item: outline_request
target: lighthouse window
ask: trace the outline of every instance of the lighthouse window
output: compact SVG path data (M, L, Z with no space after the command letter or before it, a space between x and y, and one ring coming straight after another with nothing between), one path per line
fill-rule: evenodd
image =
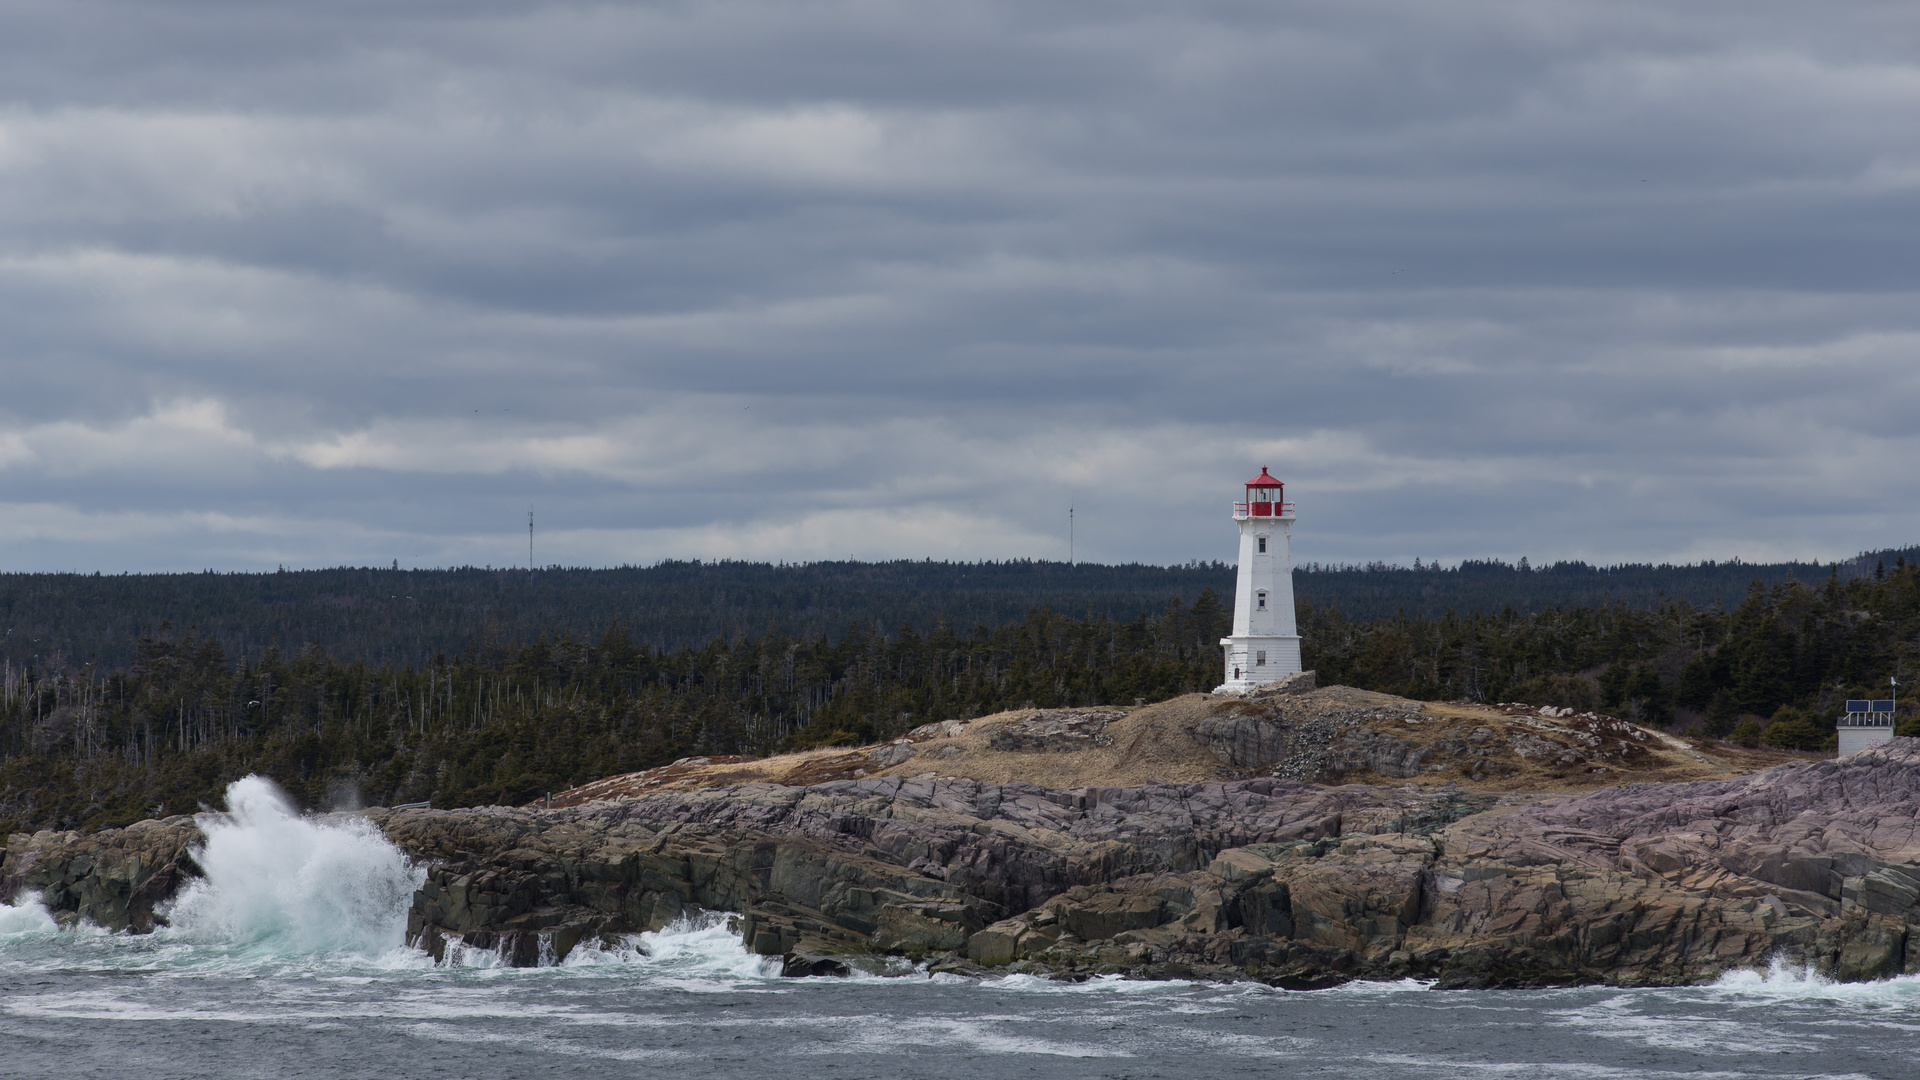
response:
M1257 609L1264 610L1267 606L1267 593L1262 591L1257 594Z
M1257 551L1260 553L1267 553L1267 537L1261 536L1257 538Z
M1256 666L1264 666L1266 662L1266 653L1263 649L1256 651Z

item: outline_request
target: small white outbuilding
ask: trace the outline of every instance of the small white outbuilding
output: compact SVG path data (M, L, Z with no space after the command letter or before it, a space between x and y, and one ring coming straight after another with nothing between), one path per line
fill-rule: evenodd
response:
M1846 703L1846 711L1837 722L1838 740L1838 756L1844 757L1887 741L1893 737L1895 699L1849 699Z

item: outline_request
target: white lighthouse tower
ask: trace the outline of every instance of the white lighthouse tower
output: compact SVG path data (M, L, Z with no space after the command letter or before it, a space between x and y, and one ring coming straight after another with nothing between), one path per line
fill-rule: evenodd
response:
M1232 636L1220 640L1225 654L1225 681L1214 693L1244 693L1302 670L1300 639L1296 627L1290 553L1290 527L1294 520L1294 506L1284 501L1284 485L1263 467L1260 475L1245 484L1245 501L1233 503L1233 517L1240 530L1239 553Z

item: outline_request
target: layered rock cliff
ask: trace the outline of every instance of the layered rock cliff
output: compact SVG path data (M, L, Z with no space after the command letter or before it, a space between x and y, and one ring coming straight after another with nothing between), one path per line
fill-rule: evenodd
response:
M553 810L370 811L389 838L430 869L409 913L412 940L441 957L451 944L498 950L515 963L541 962L609 937L658 927L692 908L739 912L743 941L800 975L835 972L884 954L908 956L942 969L1254 978L1289 986L1320 986L1358 977L1429 976L1446 986L1695 982L1780 957L1855 980L1920 969L1920 740L1898 740L1848 760L1793 763L1745 777L1689 783L1626 785L1544 802L1443 788L1326 786L1275 779L1067 790L956 779L880 777L796 787L766 784L655 793ZM190 818L89 835L53 834L9 838L0 890L38 889L63 916L138 931L152 925L155 903L192 872Z

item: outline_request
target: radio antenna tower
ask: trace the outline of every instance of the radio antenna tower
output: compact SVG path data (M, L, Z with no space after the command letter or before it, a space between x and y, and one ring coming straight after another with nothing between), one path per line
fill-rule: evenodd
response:
M1071 570L1076 564L1074 549L1074 500L1070 494L1069 519L1069 530L1070 552L1069 564Z
M534 570L533 551L534 527L534 514L531 508L528 513L529 541L529 568L530 572Z

